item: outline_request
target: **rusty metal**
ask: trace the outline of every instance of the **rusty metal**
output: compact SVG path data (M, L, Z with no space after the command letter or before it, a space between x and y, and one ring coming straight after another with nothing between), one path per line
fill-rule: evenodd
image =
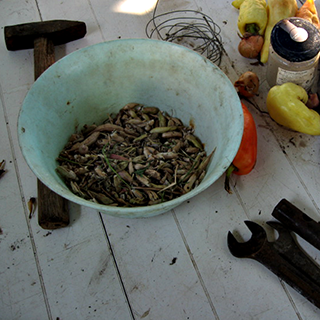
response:
M283 198L274 209L272 215L288 228L296 233L311 244L320 251L320 223L315 221L287 200Z
M13 51L26 49L30 49L35 47L34 41L39 38L47 38L51 40L55 46L67 43L84 37L86 33L86 24L81 21L59 20L51 20L47 21L32 22L10 26L5 26L4 30L5 38L5 42L8 50Z
M252 234L251 238L246 242L238 242L231 232L228 233L228 246L230 251L235 257L242 258L251 258L261 263L316 306L320 309L320 270L313 260L306 255L302 251L291 234L291 231L284 227L281 223L275 222L267 222L271 227L277 230L279 236L277 240L273 242L268 241L266 232L263 227L256 223L251 221L244 221Z

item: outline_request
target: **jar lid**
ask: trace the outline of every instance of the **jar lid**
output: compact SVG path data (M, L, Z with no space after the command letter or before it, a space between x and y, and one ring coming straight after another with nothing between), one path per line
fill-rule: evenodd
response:
M310 60L318 54L320 50L320 33L318 29L313 24L308 21L304 19L296 18L292 17L292 18L285 19L278 22L274 27L271 33L271 44L275 52L283 58L291 62L301 62ZM286 21L287 21L297 27L304 29L307 33L307 39L304 41L295 40L292 36L284 26Z

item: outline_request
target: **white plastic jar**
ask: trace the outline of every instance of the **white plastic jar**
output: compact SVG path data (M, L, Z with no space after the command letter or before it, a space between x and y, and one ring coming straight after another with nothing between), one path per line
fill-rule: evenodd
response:
M288 82L292 82L304 87L307 91L312 90L313 86L317 81L320 44L320 32L315 26L306 20L298 18L291 18L282 20L276 24L272 31L267 70L267 81L270 87Z

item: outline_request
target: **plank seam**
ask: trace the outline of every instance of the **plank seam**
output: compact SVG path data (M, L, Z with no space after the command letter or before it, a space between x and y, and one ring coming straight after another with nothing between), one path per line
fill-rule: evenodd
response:
M101 212L99 212L99 216L105 235L108 245L110 253L113 259L114 265L116 269L117 274L119 279L120 284L124 294L125 298L127 302L128 307L133 320L135 320L135 318L133 310L131 306L127 292L121 275L120 269L117 262L112 246L106 227L103 220Z
M189 256L195 270L200 283L209 303L211 309L213 313L216 320L220 319L216 310L214 306L213 302L206 286L203 279L197 264L194 258L193 254L185 236L181 226L177 217L174 211L175 210L171 210L172 214L178 229L188 253Z

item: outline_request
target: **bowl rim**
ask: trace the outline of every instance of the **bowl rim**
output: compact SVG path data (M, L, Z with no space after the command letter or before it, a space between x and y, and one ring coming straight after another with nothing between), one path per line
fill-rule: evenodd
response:
M152 205L131 207L110 206L97 203L84 199L72 193L70 194L64 193L61 186L61 189L54 186L48 186L50 189L62 197L72 202L98 211L112 216L128 218L146 218L161 214L169 211L191 198L192 198L205 190L218 180L225 172L222 172L214 181L208 180L204 180L195 188L177 198L161 203ZM63 57L57 61L40 75L40 76L33 84L27 94L20 109L18 119L18 135L19 145L25 160L32 171L36 176L40 180L46 185L48 185L46 178L41 177L37 169L33 164L21 142L22 131L19 128L22 128L21 121L21 115L24 106L31 94L33 88L39 84L44 75L50 73L53 68L67 59L74 56L80 55L83 51L92 50L97 47L105 47L107 51L109 46L112 48L113 43L136 44L149 42L152 43L161 43L161 45L171 46L178 50L182 50L194 55L196 59L201 58L223 76L226 81L231 81L222 70L208 59L193 50L178 44L155 39L150 39L139 38L135 39L118 39L106 41L91 45L88 46L75 51ZM240 145L244 126L241 120L240 129L241 134L235 144L236 146L232 159L234 158ZM243 121L243 114L239 97L239 116Z

